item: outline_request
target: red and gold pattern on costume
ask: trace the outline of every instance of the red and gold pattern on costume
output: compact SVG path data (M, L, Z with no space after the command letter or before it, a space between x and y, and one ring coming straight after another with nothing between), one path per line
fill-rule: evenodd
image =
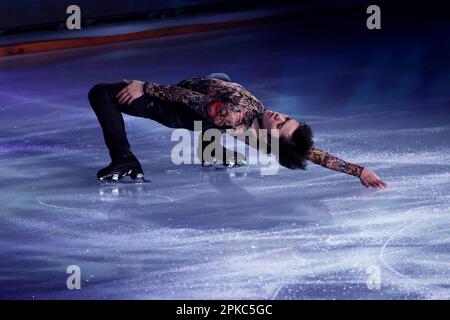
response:
M243 87L239 84L210 78L195 78L182 81L175 86L163 85L146 82L144 90L146 94L160 99L184 104L208 121L215 127L223 131L227 129L245 130L250 128L255 118L260 117L264 114L265 109L261 102Z
M322 166L329 169L345 173L351 175L359 177L361 174L364 167L360 166L356 164L349 163L341 159L336 156L329 153L316 148L310 149L308 160L314 163Z

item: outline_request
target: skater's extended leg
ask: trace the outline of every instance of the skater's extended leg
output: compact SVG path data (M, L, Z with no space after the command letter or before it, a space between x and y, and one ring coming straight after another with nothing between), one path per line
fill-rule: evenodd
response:
M114 83L110 84L96 84L89 92L89 100L102 128L104 139L109 151L112 161L110 165L98 171L97 176L100 180L117 180L129 174L132 178L139 178L143 177L143 173L141 165L137 159L130 150L130 146L126 135L123 117L121 113L126 113L134 116L143 117L147 117L148 110L147 106L147 102L144 97L137 99L130 105L120 105L116 97L117 93L127 84L119 83Z
M118 83L116 84L97 84L90 89L88 96L91 106L97 117L102 129L105 142L110 154L110 156L113 161L122 157L125 157L131 154L130 147L126 134L124 121L114 93L119 91L123 85Z
M124 83L106 83L104 84L97 84L91 88L88 95L90 103L95 113L102 128L104 139L112 160L125 157L131 155L130 146L126 135L124 119L122 113L140 117L148 117L148 113L147 102L144 97L137 99L130 105L125 105L119 104L116 94L127 85Z

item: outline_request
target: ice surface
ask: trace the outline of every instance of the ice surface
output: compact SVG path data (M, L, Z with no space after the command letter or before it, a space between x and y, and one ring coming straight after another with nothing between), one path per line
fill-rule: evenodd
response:
M450 299L450 134L448 46L437 46L433 37L426 39L406 34L374 39L356 38L329 39L326 29L292 38L292 31L301 29L295 21L272 25L100 47L0 59L0 297L30 299L59 298L220 299L224 298L329 299L391 298ZM307 172L294 172L283 169L275 176L261 176L257 166L235 169L202 168L198 165L175 166L170 162L171 131L149 120L126 117L129 140L152 183L140 185L101 186L96 182L95 171L109 162L99 126L87 100L87 91L94 83L120 81L123 77L168 83L212 72L225 72L259 96L267 107L294 115L309 122L313 127L317 146L349 160L372 168L390 185L390 189L378 191L364 189L355 178L311 165ZM66 289L66 267L77 264L82 270L82 290ZM370 265L381 269L381 289L369 289L366 284Z

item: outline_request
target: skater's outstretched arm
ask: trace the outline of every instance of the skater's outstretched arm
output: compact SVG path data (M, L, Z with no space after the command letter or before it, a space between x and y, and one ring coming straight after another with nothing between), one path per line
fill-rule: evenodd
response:
M341 172L358 177L363 185L367 187L382 188L386 188L387 184L380 179L376 174L367 168L351 163L345 161L334 155L322 150L316 148L312 148L309 153L308 160L314 163L322 166L329 169Z
M364 169L365 168L356 164L349 163L339 158L338 157L320 149L312 148L309 153L308 160L314 163L322 166L329 169L342 172L351 175L359 177Z

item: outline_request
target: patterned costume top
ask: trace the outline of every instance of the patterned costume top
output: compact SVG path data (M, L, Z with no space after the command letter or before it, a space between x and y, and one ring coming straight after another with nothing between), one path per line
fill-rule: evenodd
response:
M147 96L159 99L173 104L174 108L158 110L163 115L172 119L179 118L174 121L166 120L167 125L171 127L190 127L186 122L190 121L194 118L186 110L192 111L201 119L207 122L206 128L211 127L217 128L223 132L227 129L232 129L240 131L250 129L255 119L261 119L265 111L263 104L240 84L213 78L194 78L181 81L176 86L145 82L144 91ZM316 148L312 148L309 152L308 160L314 163L330 169L359 177L363 171L364 167L344 161L336 156Z
M144 89L146 94L157 98L187 105L190 109L194 111L212 126L224 132L226 129L245 130L250 128L254 120L264 114L265 109L261 102L243 87L239 84L212 78L192 78L194 79L183 80L175 86L170 86L147 82Z

